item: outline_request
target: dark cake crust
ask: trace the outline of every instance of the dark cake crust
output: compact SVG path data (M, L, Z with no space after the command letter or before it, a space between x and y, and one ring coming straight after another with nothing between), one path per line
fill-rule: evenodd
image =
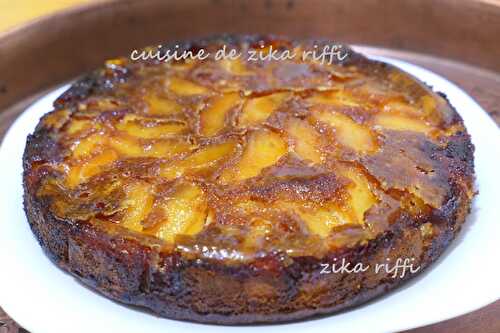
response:
M46 253L55 264L95 290L117 301L147 308L158 314L169 318L219 324L272 323L301 319L315 315L332 313L367 301L395 287L412 275L393 278L390 272L375 273L372 268L363 273L347 274L321 274L322 264L342 261L365 264L372 267L389 259L394 261L398 258L414 258L413 265L422 271L440 256L459 231L470 209L473 189L473 146L465 130L452 134L444 146L423 140L416 146L417 153L435 163L446 198L439 207L429 207L415 215L399 210L387 218L379 233L367 241L338 247L317 255L291 256L279 251L263 252L248 260L238 261L198 255L188 255L176 249L163 249L161 241L150 236L138 234L115 225L105 227L79 220L58 218L51 208L51 197L37 195L44 180L55 172L46 164L62 159L60 144L50 134L51 129L41 123L29 138L23 159L24 171L24 206L31 228ZM126 80L129 74L125 69L111 72L99 71L76 83L54 103L56 110L71 109L80 101L101 90L113 89L114 85ZM383 173L378 167L377 156L371 156L362 162L375 174L383 178ZM375 63L353 53L348 63L367 67ZM459 115L449 105L449 124L464 125ZM230 37L232 43L248 40L260 40L260 37ZM398 196L396 186L389 185L388 194ZM208 41L197 41L186 45L204 45Z

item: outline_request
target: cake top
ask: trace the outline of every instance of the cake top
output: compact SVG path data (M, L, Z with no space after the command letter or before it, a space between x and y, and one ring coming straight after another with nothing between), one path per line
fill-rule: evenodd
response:
M302 54L325 49L326 41L293 41L276 37L246 37L203 40L179 45L178 50L206 50L212 55L205 59L191 59L175 61L116 59L108 61L104 67L77 83L54 103L55 110L42 119L34 135L39 142L32 148L27 180L38 184L38 196L45 199L55 217L81 224L89 223L109 232L119 232L166 251L179 250L188 255L240 260L271 251L285 252L291 256L322 255L330 251L365 243L381 234L397 219L410 217L421 223L423 233L433 233L429 216L446 205L456 184L467 173L472 173L471 156L462 156L460 148L468 140L462 121L445 99L402 71L382 63L369 60L342 45L345 56L330 63L311 58L276 59L248 58L256 50L262 55ZM214 59L215 52L225 46L244 55L236 59Z

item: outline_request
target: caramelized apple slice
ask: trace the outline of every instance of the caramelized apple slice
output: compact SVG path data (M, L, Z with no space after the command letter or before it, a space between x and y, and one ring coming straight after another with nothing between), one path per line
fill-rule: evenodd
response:
M367 210L375 204L377 200L371 190L370 184L364 174L359 170L354 167L342 167L340 171L343 176L350 179L352 182L348 187L348 191L350 195L350 218L352 223L364 224L364 215Z
M287 143L277 134L268 130L260 130L252 133L250 136L240 160L234 168L225 169L220 179L224 183L230 182L232 180L239 181L259 175L261 170L276 163L281 157L287 153Z
M120 155L127 157L138 157L145 156L144 148L138 141L131 138L126 137L116 135L118 136L113 136L109 138L109 142L110 146L116 150Z
M176 121L159 121L143 119L132 116L126 116L123 120L116 125L117 129L125 132L130 135L135 137L149 139L162 138L185 132L187 128L186 124Z
M230 140L222 143L210 145L202 148L183 160L175 162L162 168L159 175L168 179L173 179L182 175L186 172L209 168L213 166L222 159L226 158L232 154L237 146L237 142L233 140Z
M249 99L245 104L243 108L242 112L239 117L239 125L243 127L254 125L261 123L267 119L290 95L290 93L284 92L282 93L276 93L260 97Z
M329 105L342 106L355 107L359 107L364 106L362 102L357 100L350 92L343 90L333 90L319 93L309 98L310 101L316 103Z
M184 96L207 94L209 91L207 88L184 79L174 77L169 80L168 89L177 95Z
M148 113L152 115L163 116L169 116L180 113L183 107L174 101L154 95L149 95L144 98L148 105Z
M66 179L66 183L68 187L72 188L84 182L93 176L99 173L106 167L112 164L116 159L117 161L118 156L113 150L107 149L90 158L71 168Z
M328 204L320 206L315 205L299 204L294 203L291 208L294 210L307 225L309 230L313 233L318 235L321 237L327 237L330 233L333 227L334 227L351 223L342 210L333 204Z
M201 231L205 222L207 215L207 203L202 189L197 185L190 183L185 183L177 186L171 197L167 199L165 203L162 207L165 219L154 232L156 236L168 242L173 242L176 235L182 234L189 235L193 235Z
M370 130L364 126L357 123L349 117L341 113L332 111L320 110L313 115L316 119L329 125L335 129L335 137L340 143L356 151L364 153L365 152L370 152L376 149L376 143Z
M287 121L286 130L293 142L293 149L302 159L309 160L315 163L321 163L322 159L322 155L320 151L320 135L314 128L305 121L296 118L292 118Z
M72 148L72 157L77 159L86 156L90 155L95 151L98 146L101 146L107 142L104 135L96 133L88 136L86 138L82 139L75 144Z
M152 143L146 145L144 149L144 154L141 156L170 159L175 156L180 154L187 153L195 149L195 146L184 140L173 139L171 140L156 140Z
M193 145L184 140L172 139L154 140L148 143L141 144L138 140L133 140L133 139L121 136L115 136L110 139L110 146L112 147L124 157L146 157L167 158L167 159L179 154L188 152L195 148Z
M373 124L389 129L393 130L404 131L409 131L418 132L427 134L434 129L430 126L423 120L397 114L380 113L373 118Z
M306 222L308 227L311 232L316 234L322 237L327 237L331 231L333 227L339 225L346 224L345 220L342 216L337 209L329 209L321 208L314 211L308 211L304 210L302 211L298 211L299 216Z
M238 93L229 93L215 99L211 105L201 112L200 117L200 131L202 135L207 136L213 136L217 134L222 128L224 128L226 116L230 110L241 102L241 100Z
M394 101L389 101L385 103L382 110L383 112L381 113L397 113L402 115L411 116L417 117L422 115L423 114L421 109L398 100L392 100Z
M153 190L153 186L144 182L130 183L125 188L126 199L122 203L127 211L121 225L127 228L139 232L143 230L143 224L141 223L147 216L151 210L154 202L154 198L152 194Z
M96 130L97 129L101 128L99 124L92 124L92 120L77 120L73 119L69 124L65 132L70 135L72 135L91 129L93 126Z

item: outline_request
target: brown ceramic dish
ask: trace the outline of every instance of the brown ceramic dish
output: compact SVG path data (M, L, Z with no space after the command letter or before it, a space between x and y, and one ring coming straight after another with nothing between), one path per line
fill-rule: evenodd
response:
M347 58L329 65L298 57L285 61L215 60L170 62L132 61L125 57L108 61L104 67L76 83L54 103L55 110L44 117L28 140L24 158L25 209L32 229L53 262L99 292L119 301L144 307L169 318L225 324L287 321L337 311L366 301L393 288L411 275L393 277L393 273L373 268L380 264L405 258L422 271L441 254L460 229L470 208L473 191L473 147L461 119L445 99L402 71L385 64L369 60L343 46ZM253 51L299 54L332 44L325 41L249 36L208 39L181 43L180 50L208 50L212 55L224 45L245 55ZM372 268L358 273L329 273L325 265L344 262Z

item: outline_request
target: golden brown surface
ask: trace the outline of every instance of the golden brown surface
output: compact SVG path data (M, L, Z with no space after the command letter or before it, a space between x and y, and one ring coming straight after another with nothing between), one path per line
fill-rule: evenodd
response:
M78 227L81 223L99 232L128 239L164 255L179 255L186 260L216 260L215 265L252 265L263 271L276 271L276 266L300 266L302 258L330 259L347 250L366 260L383 260L384 253L390 257L418 255L423 267L435 259L460 227L472 197L472 147L460 118L444 99L407 75L389 66L368 61L353 52L347 61L332 66L310 61L267 62L235 61L210 61L167 64L136 62L120 59L109 61L106 68L79 83L55 102L56 110L43 119L29 145L25 157L25 185L28 191L27 208L31 224L44 242L56 237L39 225L46 218L66 220ZM291 300L280 300L281 286L272 286L258 274L244 283L245 297L272 298L277 291L279 305L272 309L272 302L262 307L227 310L240 316L228 319L193 317L200 321L238 322L280 320L325 312L359 302L386 290L384 277L364 277L362 289L359 283L320 280L296 282L302 291ZM249 48L291 50L299 53L313 47L313 41L293 42L282 39L262 39L251 37L224 41L246 53ZM93 251L87 240L77 239L78 254L56 253L57 260L68 261L69 270L78 275L95 280L94 276L71 264L89 264L84 254ZM359 289L359 295L352 290L338 299L319 301L315 293L330 294L340 287ZM203 41L185 47L215 49L222 44L219 40L211 43ZM394 241L393 254L378 249L376 243ZM208 304L195 304L198 314L213 311ZM203 278L204 272L189 272L189 279ZM104 289L97 280L97 289L110 294L109 280ZM269 257L280 257L278 263L269 262ZM64 245L71 251L71 236ZM366 256L358 251L364 246ZM232 290L228 281L227 292Z

